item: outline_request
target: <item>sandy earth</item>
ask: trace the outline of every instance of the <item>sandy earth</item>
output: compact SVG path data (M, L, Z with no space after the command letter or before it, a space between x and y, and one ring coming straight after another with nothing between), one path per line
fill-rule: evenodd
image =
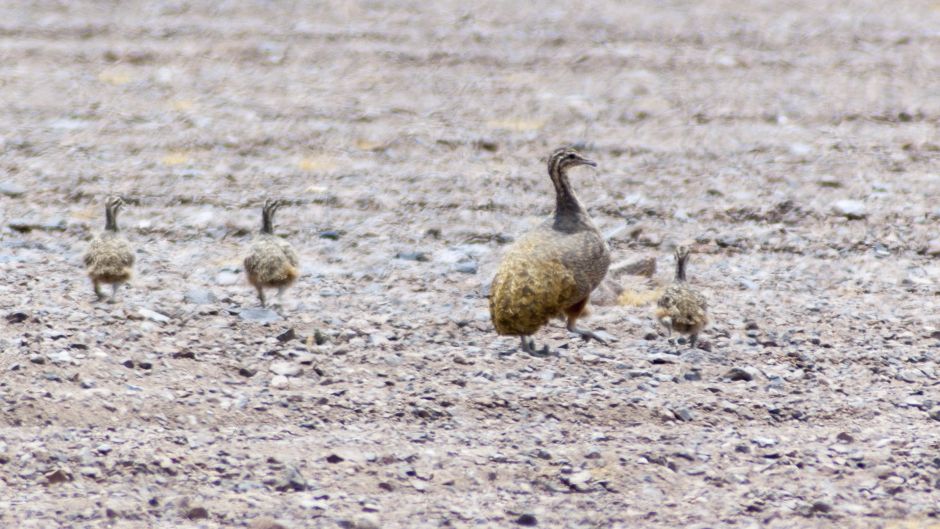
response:
M759 527L938 528L940 522L940 2L585 2L577 8L503 2L76 2L36 1L0 5L0 374L0 527L289 527ZM714 324L704 335L710 350L670 346L652 319L650 306L596 306L584 324L620 338L609 347L575 340L556 322L535 336L556 352L544 360L514 353L518 340L494 335L484 290L507 242L551 212L553 201L543 162L552 147L577 144L600 168L573 172L574 185L612 246L615 262L654 257L660 266L653 280L625 275L620 284L642 295L670 281L673 245L694 242L690 279L709 297ZM293 201L278 213L278 229L302 255L304 273L278 313L259 311L240 269L266 195ZM137 274L117 305L96 304L80 260L88 239L103 226L103 198L111 191L128 197L120 225L137 250Z

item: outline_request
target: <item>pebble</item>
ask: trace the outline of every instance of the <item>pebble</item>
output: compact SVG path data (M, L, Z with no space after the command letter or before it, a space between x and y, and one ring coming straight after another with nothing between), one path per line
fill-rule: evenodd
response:
M9 197L15 198L23 195L27 192L24 187L18 184L11 182L6 181L2 181L0 184L0 194L5 195Z
M219 301L212 291L205 289L189 289L184 295L184 302L200 305L211 304Z
M723 377L733 381L751 381L758 377L760 372L755 367L747 366L742 368L738 367L734 367L727 372Z
M519 516L514 522L518 525L528 527L534 527L538 525L538 521L535 515L526 513Z
M47 355L49 360L55 364L68 364L74 362L74 359L68 351L60 351L58 352L54 352Z
M287 377L282 375L277 375L271 378L270 387L274 389L281 389L285 388L289 385L289 381Z
M270 371L275 374L287 377L294 377L299 376L302 372L302 368L294 363L283 361L279 361L271 364Z
M149 309L143 308L138 309L138 313L142 318L159 323L167 323L171 321L171 318L161 313Z
M228 286L236 284L239 280L239 274L229 271L222 271L217 274L215 280L216 284L223 286Z
M396 254L395 258L405 260L420 262L425 262L430 261L430 258L426 252L417 251L413 252L400 252Z
M297 468L293 466L288 466L274 486L277 491L285 492L286 491L303 491L308 489L308 483Z
M277 322L282 320L282 317L276 312L268 308L256 307L244 308L239 311L239 316L246 321L265 324Z
M861 201L845 199L834 202L831 207L833 213L853 220L862 219L866 217L867 215L865 204Z

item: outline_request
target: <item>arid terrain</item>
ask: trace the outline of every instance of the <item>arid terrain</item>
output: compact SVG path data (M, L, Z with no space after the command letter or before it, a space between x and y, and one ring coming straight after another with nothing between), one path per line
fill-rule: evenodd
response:
M940 1L582 2L102 1L33 0L0 5L0 528L412 528L437 527L744 528L940 529ZM544 162L553 147L576 145L600 167L572 171L572 183L610 243L615 263L656 259L656 275L610 278L626 289L625 304L596 303L583 325L617 337L609 346L581 342L555 321L534 337L553 351L546 359L519 353L517 338L496 336L487 309L488 285L507 243L551 213L554 201ZM261 310L241 268L266 196L287 199L275 227L301 254L302 275L277 310ZM676 244L693 244L690 279L709 299L712 323L698 349L668 343L647 302L671 277ZM81 261L89 240L104 227L104 198L113 192L126 198L119 226L136 251L136 273L117 304L97 303Z

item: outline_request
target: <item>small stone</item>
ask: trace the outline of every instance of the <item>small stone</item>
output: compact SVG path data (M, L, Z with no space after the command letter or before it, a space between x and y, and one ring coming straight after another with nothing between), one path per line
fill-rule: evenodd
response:
M236 284L239 280L239 274L229 271L222 271L217 274L215 280L216 284L223 286L228 286Z
M344 458L336 454L331 454L326 457L327 462L332 464L336 464L344 461Z
M368 513L355 518L345 519L337 521L341 528L346 529L379 529L381 526L378 517L373 513Z
M189 520L207 519L209 515L208 511L205 507L199 506L191 507L186 513L186 518L191 519Z
M940 256L940 238L932 240L928 242L926 249L926 254L932 257L936 257Z
M533 527L538 525L538 521L535 515L526 513L519 516L514 522L518 525L529 527Z
M168 323L172 319L165 315L155 311L146 308L142 308L138 309L138 313L142 318L159 323Z
M771 438L759 437L755 437L750 441L759 447L764 448L768 448L776 445L778 440Z
M127 360L122 361L122 365L127 368L131 369L134 368L135 364L134 360L130 359L125 359Z
M395 257L402 260L407 260L419 262L426 262L431 260L427 253L419 251L413 252L401 252L397 253Z
M68 364L74 361L71 355L68 351L61 351L48 354L48 357L51 362L55 364Z
M12 182L2 181L0 184L0 194L10 197L14 198L19 197L25 194L26 190L23 186Z
M593 479L591 472L586 470L579 472L573 474L567 478L567 484L574 490L580 492L587 492L593 488L589 485Z
M478 264L475 260L469 259L465 259L467 260L462 260L456 263L454 267L455 271L460 273L471 274L476 274L478 271Z
M298 492L307 490L308 484L306 480L295 466L288 466L279 480L275 484L275 489L280 492L291 491L296 491Z
M271 363L270 370L273 374L289 377L296 377L302 373L302 368L299 366L291 362L281 361Z
M855 438L846 432L841 432L835 437L839 442L849 444L854 442Z
M206 289L189 289L184 295L184 302L200 305L211 304L217 302L217 297L210 291Z
M282 317L276 312L268 308L256 307L244 308L239 311L239 315L243 320L263 324L274 323L282 320Z
M293 328L291 328L276 337L279 342L284 343L293 340L297 338L297 336Z
M28 319L28 315L23 312L13 312L6 315L5 318L8 323L13 324L21 323Z
M60 468L55 470L44 475L47 484L49 485L72 481L73 477L71 472L65 468Z
M866 218L867 214L866 208L863 202L855 200L846 200L848 199L834 202L831 207L834 214L854 220Z
M289 526L285 522L268 517L261 517L252 521L249 525L249 529L289 529Z
M932 419L936 421L940 421L940 407L939 407L932 409L928 414L928 416Z
M96 447L96 451L101 454L105 455L111 452L112 448L110 444L106 443L102 443Z
M755 367L747 366L743 368L735 367L728 371L723 377L729 379L732 381L752 381L759 375L759 371Z
M243 377L247 378L251 378L257 373L257 369L247 366L243 366L239 368L238 374Z
M289 385L289 381L287 377L282 375L277 375L271 378L270 387L274 389L281 389L285 388Z
M326 230L319 233L319 237L324 239L333 240L338 240L341 236L340 232L336 230Z
M688 408L683 407L681 408L676 408L672 409L672 412L678 420L685 422L689 422L693 421L694 417L692 413Z
M683 379L687 381L698 381L702 380L701 372L697 368L687 372L683 374Z

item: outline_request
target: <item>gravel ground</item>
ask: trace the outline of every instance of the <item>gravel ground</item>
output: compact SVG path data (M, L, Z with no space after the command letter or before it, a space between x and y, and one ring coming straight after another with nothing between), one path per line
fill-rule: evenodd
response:
M921 529L940 527L940 31L940 5L936 1L630 2L590 0L570 10L559 3L459 2L33 2L0 4L0 316L0 527L105 527L584 527L815 527ZM669 345L645 306L598 304L584 324L620 338L609 347L575 340L557 322L535 336L558 353L543 359L514 353L518 340L494 335L484 293L506 242L550 213L553 203L543 158L561 144L578 144L600 167L573 173L574 185L611 243L615 261L658 260L654 278L620 276L619 284L642 297L670 280L674 244L693 242L690 280L709 297L714 324L705 333L706 350ZM260 311L240 268L267 195L291 200L278 214L278 229L302 254L302 276L279 311ZM117 305L96 304L80 260L89 239L103 226L103 198L111 191L129 200L120 222L137 252L136 275Z

